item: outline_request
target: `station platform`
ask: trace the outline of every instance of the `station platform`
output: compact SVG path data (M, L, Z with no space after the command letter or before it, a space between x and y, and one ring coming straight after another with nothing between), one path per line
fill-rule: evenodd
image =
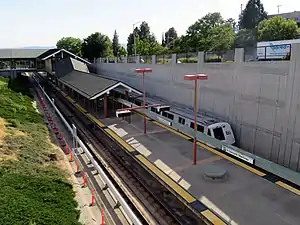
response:
M272 177L267 179L263 176L269 176L262 172L220 153L213 149L198 142L197 157L197 164L193 166L193 144L190 137L169 128L155 121L147 121L147 134L143 135L143 119L141 115L137 114L132 114L130 123L118 118L104 118L100 115L94 115L106 126L116 134L124 141L150 161L153 165L148 168L159 168L166 175L206 206L210 210L222 218L227 224L256 225L264 225L268 224L277 225L298 225L300 222L300 191L296 190L291 191L284 188L269 181ZM204 178L204 172L212 168L228 172L226 178L220 181L209 180Z
M115 110L109 110L108 118L104 118L100 111L96 112L91 108L82 106L82 102L75 100L62 91L60 92L80 111L88 117L118 143L142 165L150 172L162 181L178 196L213 224L218 225L224 224L241 225L264 225L268 224L277 225L298 225L300 220L300 191L269 173L261 171L205 145L198 141L197 158L197 165L193 165L193 139L189 136L174 130L156 121L147 120L147 134L143 135L143 117L138 113L131 115L129 122L115 117ZM203 175L208 171L216 174L216 168L228 174L221 180L211 180Z

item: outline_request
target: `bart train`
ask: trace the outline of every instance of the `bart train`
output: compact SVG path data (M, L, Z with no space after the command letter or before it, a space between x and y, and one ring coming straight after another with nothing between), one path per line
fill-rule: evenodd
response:
M229 123L217 120L217 119L205 115L197 114L197 131L217 139L228 144L233 145L235 144L235 138L231 127ZM193 132L194 124L193 113L187 112L180 108L172 105L168 110L169 111L160 110L160 107L150 107L150 111L157 114L157 120L160 122L181 132L185 131L180 130L180 126L176 126L178 123L185 126L185 128L189 129ZM126 100L125 95L125 90L121 88L116 88L118 89L114 89L114 100L129 107L133 107L142 106L143 102L143 97L134 93L130 92ZM146 101L146 105L163 104L163 102L159 100L152 98L147 97Z

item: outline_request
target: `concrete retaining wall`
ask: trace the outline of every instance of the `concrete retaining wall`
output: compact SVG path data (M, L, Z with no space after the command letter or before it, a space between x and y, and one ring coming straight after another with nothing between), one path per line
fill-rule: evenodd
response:
M300 114L299 110L300 72L300 44L293 44L291 61L257 62L244 62L244 49L235 49L235 63L204 63L204 53L199 53L199 62L195 64L170 64L166 65L150 64L114 63L110 64L102 63L95 64L98 73L119 79L137 88L141 89L141 77L134 73L134 68L151 67L154 71L145 77L146 89L149 94L159 96L169 101L193 107L193 83L183 80L184 74L204 73L208 74L209 79L200 83L199 88L199 109L231 123L235 132L239 147L277 163L298 171L300 170L299 159L300 135Z

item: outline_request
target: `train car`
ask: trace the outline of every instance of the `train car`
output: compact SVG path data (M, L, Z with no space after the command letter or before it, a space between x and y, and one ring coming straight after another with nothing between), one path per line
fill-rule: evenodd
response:
M231 127L229 123L218 120L214 118L197 113L197 131L205 134L226 143L231 145L235 144L235 138ZM181 131L180 126L176 126L176 124L184 125L186 129L194 130L194 122L193 113L184 111L178 107L172 105L168 111L159 110L159 107L150 107L150 111L157 114L157 120L162 123L179 131ZM126 100L125 97L125 92L122 88L118 88L114 90L114 97L116 101L125 105L128 107L142 106L143 102L142 96L130 92ZM146 101L146 105L164 104L162 101L155 99L147 97Z

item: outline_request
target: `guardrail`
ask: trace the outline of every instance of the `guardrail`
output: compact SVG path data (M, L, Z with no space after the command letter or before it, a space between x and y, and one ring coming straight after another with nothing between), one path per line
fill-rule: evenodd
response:
M111 191L111 192L118 201L123 208L125 212L132 222L133 224L138 225L142 225L142 224L131 209L124 199L113 184L99 165L94 159L89 151L84 144L78 137L74 132L73 128L71 127L57 108L54 103L54 99L50 99L50 98L41 85L40 85L38 80L34 77L33 78L37 83L39 87L42 91L45 96L61 119L66 127L75 139L77 140L78 144L87 155L89 159L96 169L103 180L107 185L107 186Z
M296 172L289 169L267 160L256 155L252 154L234 146L227 144L209 136L198 132L197 135L197 140L203 143L208 146L215 148L221 151L236 157L243 161L258 167L286 180L299 186L300 186L300 173ZM162 123L162 119L167 122L172 123L172 127L175 129L180 129L180 131L189 135L192 137L194 136L194 131L183 125L172 120L168 120L167 118L163 118L154 113L150 109L146 109L145 112L148 117ZM135 104L128 105L128 102L123 102L129 107L135 107ZM142 113L145 111L143 110L135 110ZM117 99L121 101L121 99ZM168 125L167 123L164 125Z

